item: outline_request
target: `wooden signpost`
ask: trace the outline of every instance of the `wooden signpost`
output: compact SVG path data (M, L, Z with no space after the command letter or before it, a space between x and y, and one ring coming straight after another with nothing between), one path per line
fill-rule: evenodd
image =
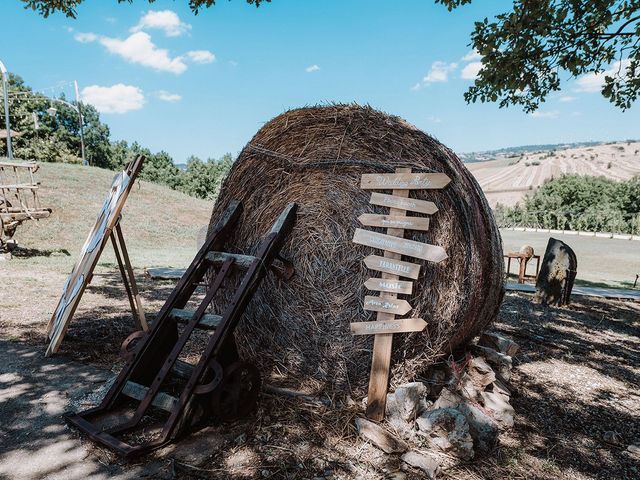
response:
M358 217L363 226L386 227L386 234L357 228L352 242L385 251L384 256L370 255L363 260L369 269L381 272L381 277L368 279L364 285L370 290L380 292L379 296L365 296L364 309L377 312L377 321L351 323L351 331L353 335L375 334L366 415L372 420L381 421L384 417L392 349L393 333L421 332L428 324L421 318L396 319L396 315L406 315L413 307L405 300L397 298L398 294L412 294L414 283L399 278L417 279L420 271L420 264L402 261L402 255L438 263L446 259L447 255L443 247L404 239L404 229L425 231L429 230L429 218L410 216L406 212L414 212L432 215L439 210L433 202L409 198L409 191L417 189L442 189L451 181L445 173L412 173L410 168L398 168L394 174L363 174L361 180L361 188L371 190L392 190L392 195L372 191L370 204L389 207L389 215L365 214Z
M46 357L57 352L68 327L85 289L90 282L96 265L108 240L111 239L117 261L133 315L138 327L146 331L148 327L146 322L145 315L120 225L121 213L129 193L142 167L144 156L138 156L134 161L127 164L124 168L115 178L94 226L82 248L79 260L75 265L64 286L62 295L47 327L47 332L50 342L46 352Z

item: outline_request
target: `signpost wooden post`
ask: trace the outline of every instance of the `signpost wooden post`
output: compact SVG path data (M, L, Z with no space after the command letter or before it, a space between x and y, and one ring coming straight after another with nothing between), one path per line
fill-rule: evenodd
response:
M358 218L364 226L387 227L385 234L357 228L352 242L383 250L385 256L369 255L364 260L367 267L382 273L380 278L371 278L364 284L368 289L380 292L379 296L366 296L364 309L377 312L376 322L356 322L351 324L352 335L375 334L366 415L372 420L381 421L384 417L391 359L393 334L422 331L426 326L426 322L419 318L396 319L396 315L404 315L412 311L408 301L397 298L398 294L411 294L413 290L412 282L399 279L403 277L417 280L421 265L402 261L402 255L438 263L446 259L447 255L442 247L404 239L405 228L424 231L429 229L429 218L408 216L407 212L433 214L438 211L437 206L431 202L409 198L410 189L442 189L451 181L445 173L412 173L410 168L397 168L395 174L363 174L361 180L361 189L392 190L392 195L373 192L369 203L389 208L389 215L363 214Z

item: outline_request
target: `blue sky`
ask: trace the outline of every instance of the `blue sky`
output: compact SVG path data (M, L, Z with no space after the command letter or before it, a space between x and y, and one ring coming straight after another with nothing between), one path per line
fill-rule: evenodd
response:
M47 19L24 9L19 0L3 0L0 17L8 42L0 50L0 60L36 90L61 85L45 94L73 93L69 80L77 80L85 98L98 106L115 139L135 140L154 151L167 150L178 164L192 153L204 159L230 152L235 155L265 122L287 109L325 102L359 102L403 117L460 153L528 144L597 140L614 140L640 137L638 105L623 114L598 93L600 78L592 76L570 81L532 116L516 108L500 109L494 104L465 104L462 94L471 83L478 62L468 44L474 21L508 9L510 1L476 2L453 13L429 0L384 1L380 0L276 0L257 9L241 0L223 1L194 17L185 0L117 4L115 0L88 0L79 7L76 21L57 14Z

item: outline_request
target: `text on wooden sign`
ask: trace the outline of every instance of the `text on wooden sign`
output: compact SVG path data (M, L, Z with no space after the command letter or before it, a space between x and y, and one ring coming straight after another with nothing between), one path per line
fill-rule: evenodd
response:
M391 208L395 208L419 213L430 214L428 215L435 214L438 210L437 206L433 202L384 194L376 192L372 192L370 202L372 204Z
M364 284L369 290L403 294L412 294L413 282L409 281L394 280L379 278L369 278Z
M445 251L442 247L405 239L375 232L357 228L352 241L355 243L392 252L438 263L446 259L447 255Z
M365 226L397 228L426 231L429 229L429 218L392 215L362 214L357 219Z
M365 322L355 322L350 324L351 332L354 335L393 333L418 332L423 330L428 324L421 318L409 318L405 319L389 320Z
M361 189L402 189L406 190L417 189L439 189L445 187L451 180L445 173L405 173L383 174L373 173L375 174L363 174L361 177Z
M413 309L406 300L401 300L390 298L385 298L373 296L365 296L364 306L364 310L388 313L392 313L396 315L404 315Z
M375 255L370 255L364 258L364 263L369 269L386 273L393 274L408 278L417 279L420 271L420 265Z

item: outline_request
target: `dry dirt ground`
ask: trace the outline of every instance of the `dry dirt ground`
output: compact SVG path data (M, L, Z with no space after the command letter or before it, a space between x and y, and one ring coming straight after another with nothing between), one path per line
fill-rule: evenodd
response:
M95 447L65 426L60 415L64 410L82 408L100 396L90 393L98 388L102 379L119 370L119 343L134 329L127 303L113 266L101 265L63 342L60 356L53 360L43 360L45 327L60 291L65 275L52 270L22 267L18 257L1 268L12 274L0 293L0 479L47 478L291 478L392 478L400 463L398 458L385 456L355 436L353 420L359 411L359 398L337 411L321 403L263 394L258 411L242 422L204 430L182 452L167 449L131 464L121 464L111 453ZM514 429L501 435L501 445L488 456L443 472L443 479L640 479L639 460L626 450L630 444L640 444L640 303L578 299L570 306L562 309L534 305L528 295L508 294L494 328L514 338L522 348L513 361L512 402L516 412ZM137 273L150 320L174 284L170 281L154 282ZM54 456L56 469L24 474L25 463L36 466L38 455ZM423 478L418 472L409 471L406 478ZM56 451L54 445L62 445L64 456Z

